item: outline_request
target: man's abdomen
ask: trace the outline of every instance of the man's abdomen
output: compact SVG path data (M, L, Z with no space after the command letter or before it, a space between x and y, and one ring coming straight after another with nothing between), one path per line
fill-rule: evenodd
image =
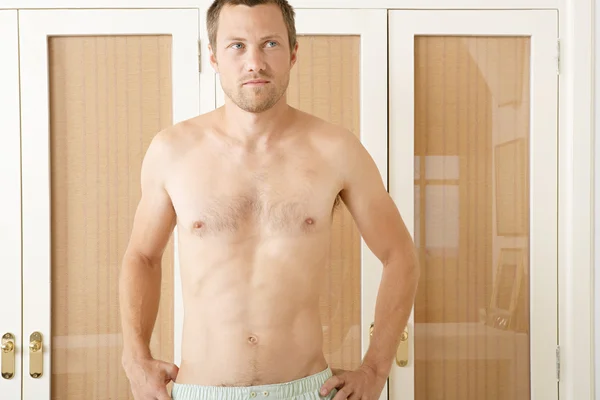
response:
M182 361L177 382L216 386L246 386L285 382L305 377L323 370L326 366L322 351L322 331L318 317L314 312L302 311L292 319L289 314L282 317L282 321L267 325L250 321L235 323L223 323L221 318L200 319L192 321L193 316L186 316L182 347ZM265 320L259 316L258 321ZM273 309L264 311L269 313Z
M185 317L182 342L182 360L179 379L195 384L212 385L243 386L291 381L322 371L326 366L322 351L322 329L319 312L319 280L309 271L310 265L301 273L299 265L263 266L263 271L249 274L235 274L226 267L223 273L214 274L198 288L193 282L184 282L184 297ZM276 268L287 268L294 271L276 271Z

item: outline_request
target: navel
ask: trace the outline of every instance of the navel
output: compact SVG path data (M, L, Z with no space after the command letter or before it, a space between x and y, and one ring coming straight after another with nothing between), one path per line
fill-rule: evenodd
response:
M258 340L257 336L253 335L250 335L248 338L248 343L252 345L254 345L258 344Z

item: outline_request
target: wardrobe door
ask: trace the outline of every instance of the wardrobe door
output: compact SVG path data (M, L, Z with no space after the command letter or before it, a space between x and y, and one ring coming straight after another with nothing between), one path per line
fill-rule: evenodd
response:
M2 58L0 65L0 119L2 126L0 133L0 186L2 193L0 200L0 253L2 257L0 268L0 390L4 399L21 399L21 387L22 379L20 358L23 351L21 336L22 313L21 288L21 195L20 169L21 157L20 134L18 35L17 11L0 9L0 54Z
M440 11L390 11L390 190L415 239L422 271L413 316L408 324L407 340L398 355L389 390L394 399L498 400L557 399L556 358L558 318L557 312L558 160L558 91L557 58L558 17L555 10L521 11Z
M291 71L289 85L286 96L289 105L348 129L358 137L374 159L384 180L387 184L387 14L385 10L346 10L296 9L296 28L299 42L298 59ZM334 214L330 244L330 259L322 286L320 302L325 356L332 368L353 369L359 367L369 343L370 326L374 319L375 302L382 268L381 263L371 252L362 239L348 210L342 203ZM218 81L217 92L218 106L224 105L225 98ZM387 388L381 397L387 400Z
M157 131L199 114L199 96L214 96L214 90L199 94L198 53L199 16L197 9L157 10L33 10L20 12L23 185L23 340L28 346L23 359L25 381L23 387L24 400L132 399L128 381L121 366L122 342L117 289L122 258L129 240L133 218L140 196L140 167L148 145ZM151 342L153 356L168 362L178 362L182 315L175 240L172 236L162 262L161 303Z

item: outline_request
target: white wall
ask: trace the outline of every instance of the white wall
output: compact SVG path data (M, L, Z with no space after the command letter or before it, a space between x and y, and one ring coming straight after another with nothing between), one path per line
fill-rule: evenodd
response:
M600 235L596 234L600 231L600 192L600 162L596 159L600 153L600 101L597 100L596 96L600 91L600 63L597 59L600 49L600 29L597 27L600 22L600 0L595 0L594 5L594 23L592 27L594 31L594 53L593 57L594 69L594 113L595 117L594 122L595 137L594 176L594 216L595 220L594 227L594 278L595 282L594 295L594 332L595 386L595 398L600 400L600 293L600 255L596 249L600 249Z

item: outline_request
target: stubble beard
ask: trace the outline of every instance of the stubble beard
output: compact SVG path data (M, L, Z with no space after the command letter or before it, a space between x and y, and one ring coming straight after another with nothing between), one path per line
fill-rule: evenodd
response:
M228 98L241 109L247 112L254 113L261 113L270 109L279 101L286 92L290 77L286 77L284 81L279 83L273 80L265 86L259 87L252 87L236 86L236 91L231 90L223 85L223 91Z

